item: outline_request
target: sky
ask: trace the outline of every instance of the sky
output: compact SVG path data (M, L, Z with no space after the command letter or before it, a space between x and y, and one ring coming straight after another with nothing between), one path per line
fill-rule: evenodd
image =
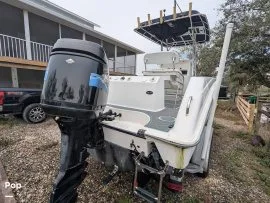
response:
M155 52L160 51L160 47L152 42L137 34L133 31L137 24L137 17L140 17L141 21L142 22L147 20L147 14L149 13L152 19L159 17L159 11L165 9L167 15L172 14L174 0L49 0L52 2L91 21L101 26L101 28L94 28L97 30L105 34L124 42L145 52ZM207 15L210 27L214 26L218 19L218 9L220 4L224 2L224 0L193 0L193 10L197 10L202 13ZM187 11L190 0L177 0L178 3L183 11ZM142 56L138 56L137 63L140 67L143 63Z

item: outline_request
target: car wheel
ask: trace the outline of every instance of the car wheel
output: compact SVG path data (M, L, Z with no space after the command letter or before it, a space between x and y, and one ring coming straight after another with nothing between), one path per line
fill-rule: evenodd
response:
M42 122L46 119L46 115L44 111L40 105L41 104L35 103L27 106L26 107L23 111L23 118L26 122L31 123L38 123Z

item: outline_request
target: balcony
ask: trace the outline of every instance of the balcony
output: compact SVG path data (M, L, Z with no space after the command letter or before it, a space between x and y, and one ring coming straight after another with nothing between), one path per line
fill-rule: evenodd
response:
M28 45L26 40L6 35L0 34L0 57L13 58L15 58L25 60L30 60L47 63L48 62L50 53L52 49L52 46L30 41ZM28 51L27 45L30 46L30 50Z
M31 41L30 42L24 39L19 38L6 35L0 34L0 66L6 67L23 68L29 69L44 70L49 60L50 53L53 47L53 46L48 45ZM123 56L121 57L113 58L109 58L109 63L108 65L111 73L118 75L127 74L135 74L135 65L128 65L127 61L133 56Z

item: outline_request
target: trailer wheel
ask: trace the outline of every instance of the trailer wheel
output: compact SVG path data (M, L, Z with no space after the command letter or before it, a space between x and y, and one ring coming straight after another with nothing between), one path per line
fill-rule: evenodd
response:
M23 118L26 122L36 124L34 123L39 123L44 121L46 119L46 115L39 103L34 103L25 107L25 109L23 111Z
M209 175L209 168L208 166L207 170L202 172L203 173L198 173L196 174L198 177L205 178ZM208 165L209 165L209 164L208 163Z

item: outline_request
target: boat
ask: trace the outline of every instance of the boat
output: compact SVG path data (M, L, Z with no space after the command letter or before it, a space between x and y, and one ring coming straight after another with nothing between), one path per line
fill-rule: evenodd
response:
M134 171L133 193L150 202L161 202L162 196L162 189L164 185L172 191L181 192L183 188L184 174L188 172L204 177L208 176L213 129L213 123L219 91L224 71L233 26L230 22L227 26L221 57L216 78L196 76L196 44L207 43L210 39L210 31L206 15L194 10L190 7L190 11L177 13L175 7L173 15L165 16L161 10L159 18L151 20L148 14L148 21L141 23L138 17L138 26L134 31L161 46L161 52L146 54L144 58L145 69L142 76L109 76L106 55L102 47L94 43L71 39L61 39L57 41L53 49L45 75L41 103L47 114L53 115L61 131L61 155L60 172L55 181L50 201L54 203L59 202L75 202L78 194L76 190L85 177L86 159L89 155L108 166L115 166L108 179L111 179L119 171ZM189 46L193 57L187 60L183 58L177 47ZM158 186L155 194L146 189L150 179L156 179Z

